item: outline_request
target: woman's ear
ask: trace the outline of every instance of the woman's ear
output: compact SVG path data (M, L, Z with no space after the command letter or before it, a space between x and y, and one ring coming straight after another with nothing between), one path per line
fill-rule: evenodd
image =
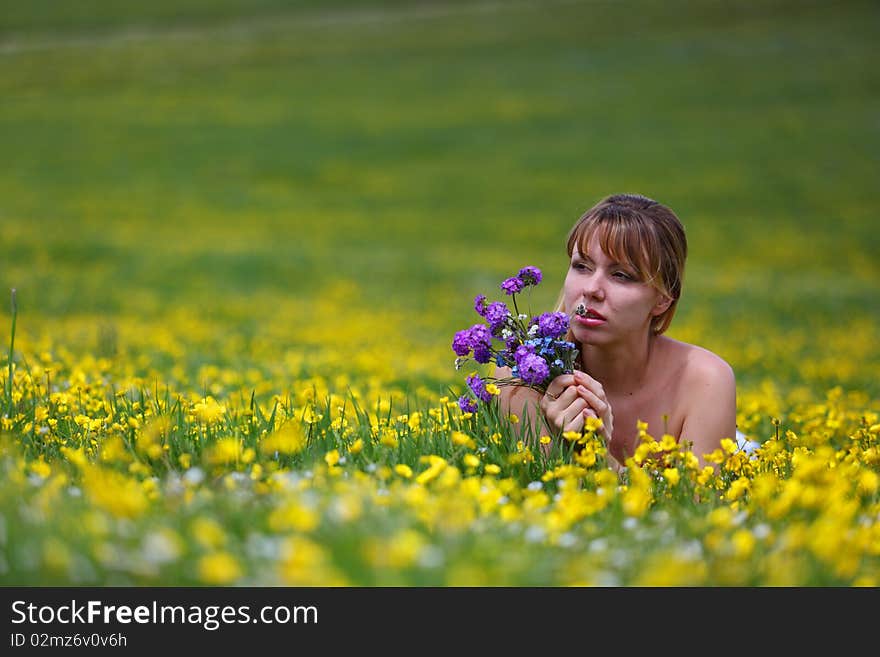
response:
M673 299L665 295L660 295L652 310L652 316L659 316L669 308L672 303Z

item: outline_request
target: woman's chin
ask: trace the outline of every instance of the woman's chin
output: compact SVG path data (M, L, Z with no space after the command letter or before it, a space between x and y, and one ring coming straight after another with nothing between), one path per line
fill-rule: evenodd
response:
M585 327L578 326L572 328L572 336L581 344L600 344L604 342L601 332Z

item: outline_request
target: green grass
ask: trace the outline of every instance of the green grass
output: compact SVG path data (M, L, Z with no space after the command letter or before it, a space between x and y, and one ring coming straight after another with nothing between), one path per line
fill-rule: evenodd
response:
M42 3L19 4L6 13L2 41L19 45L0 54L0 137L8 163L0 172L0 229L3 288L18 287L22 310L48 316L100 313L112 316L195 306L203 316L230 319L229 305L260 297L264 304L230 318L243 325L272 307L276 298L318 296L338 279L356 283L360 302L436 318L428 329L439 340L469 320L469 299L523 264L537 264L548 274L534 305L550 305L564 274L564 234L581 212L607 193L638 190L674 207L688 228L691 252L678 326L696 315L721 328L746 319L768 335L798 327L878 320L879 240L875 227L879 70L875 34L880 13L874 3L572 2L500 5L405 3L224 3L78 4L62 9ZM152 26L138 41L112 39L138 24ZM87 39L65 47L65 37Z
M880 132L879 8L875 2L570 1L534 2L183 1L62 3L38 0L0 6L0 293L16 287L18 311L2 378L13 374L0 420L0 580L17 584L286 584L425 585L876 585L877 441L880 406L880 243L875 220ZM652 509L639 507L639 468L619 491L601 465L563 486L569 453L531 462L516 444L520 428L486 410L463 420L453 407L467 372L452 369L452 332L475 323L471 299L480 292L499 299L498 283L528 263L542 268L546 280L526 300L533 312L550 309L564 277L566 232L583 211L607 194L638 191L672 206L687 227L690 250L683 297L669 334L719 352L737 372L739 428L770 446L760 460L728 458L715 484L684 473L678 484L655 462ZM277 400L288 424L308 433L308 444L287 453L264 447L278 426L270 416ZM422 483L431 455L446 458L450 468ZM209 394L227 409L215 418L198 403ZM0 326L14 327L8 303L2 302Z

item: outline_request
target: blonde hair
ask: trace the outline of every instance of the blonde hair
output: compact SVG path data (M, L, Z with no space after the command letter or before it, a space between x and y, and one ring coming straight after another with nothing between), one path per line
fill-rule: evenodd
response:
M617 194L605 198L581 216L568 234L567 253L571 257L576 246L582 255L587 252L589 242L595 236L602 251L615 260L632 266L641 281L649 284L672 301L664 312L651 319L651 330L654 335L662 334L671 323L681 294L687 250L687 242L683 225L672 210L656 201L638 194ZM561 291L556 311L569 312L564 306L564 296Z

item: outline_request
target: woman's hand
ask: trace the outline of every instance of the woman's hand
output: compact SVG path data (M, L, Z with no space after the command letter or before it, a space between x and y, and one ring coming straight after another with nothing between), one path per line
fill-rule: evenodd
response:
M572 374L564 374L552 379L540 401L540 406L550 428L560 432L582 430L588 417L598 418L602 420L606 442L610 442L613 432L613 412L601 384L587 374L577 370Z

